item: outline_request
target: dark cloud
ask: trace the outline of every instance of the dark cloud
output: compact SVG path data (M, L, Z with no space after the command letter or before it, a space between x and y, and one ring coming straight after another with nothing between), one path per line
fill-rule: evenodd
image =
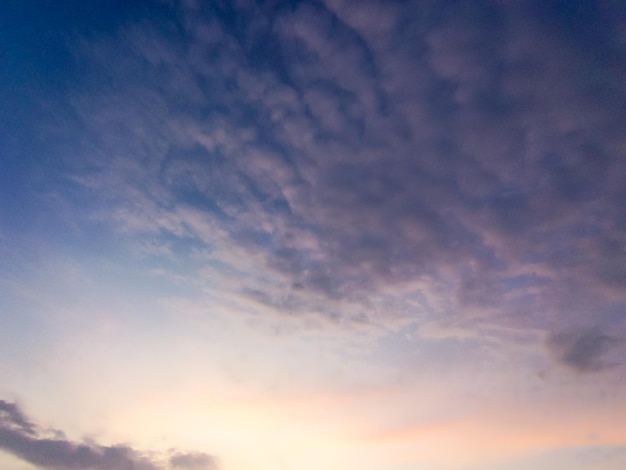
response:
M80 443L69 440L60 431L44 431L30 421L16 404L0 400L0 449L42 469L67 470L75 469L88 470L164 470L167 466L154 459L154 454L143 453L125 445L104 446L93 442ZM205 453L184 453L178 452L170 460L170 464L176 468L214 470L218 468L215 458Z
M567 332L563 332L551 335L546 342L549 349L558 361L571 368L579 372L595 372L603 370L613 365L605 362L604 358L611 350L620 343L619 339L603 332L597 329L590 329Z
M111 470L155 470L160 467L156 465L147 457L127 446L104 446L93 444L72 442L58 436L47 437L31 423L29 422L16 404L0 401L0 448L42 469L56 469L67 470L72 469Z
M0 422L3 426L12 428L17 432L21 432L27 435L35 435L36 433L34 425L28 421L26 417L15 403L10 403L0 399Z

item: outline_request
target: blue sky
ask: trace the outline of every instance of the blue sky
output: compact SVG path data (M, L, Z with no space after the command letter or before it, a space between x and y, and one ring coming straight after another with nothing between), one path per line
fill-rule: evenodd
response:
M626 465L625 419L626 293L626 10L620 1L234 1L68 2L7 2L0 6L2 68L0 89L0 467L11 470L39 468L256 469L470 470L615 469Z

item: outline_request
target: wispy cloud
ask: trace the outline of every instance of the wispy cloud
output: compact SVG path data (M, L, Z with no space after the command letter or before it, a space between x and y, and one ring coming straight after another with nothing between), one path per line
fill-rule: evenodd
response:
M625 307L625 220L621 206L625 165L622 157L626 92L618 76L624 63L621 49L570 40L583 25L573 22L563 31L541 20L548 12L532 3L425 5L337 2L307 4L294 8L242 2L229 6L189 4L174 6L184 34L172 35L167 24L144 23L99 43L83 43L84 67L107 74L114 86L91 82L88 93L74 95L74 105L85 129L83 159L74 162L73 179L98 198L101 209L95 217L111 223L122 232L148 239L152 251L195 259L202 252L203 273L218 269L220 276L233 276L232 293L284 313L318 312L330 318L359 319L368 324L429 320L434 312L407 299L443 291L447 301L445 319L451 330L479 328L480 323L549 332L569 327L601 328ZM610 42L616 31L607 7L597 4L591 9L611 26L600 41ZM389 308L375 309L384 300Z

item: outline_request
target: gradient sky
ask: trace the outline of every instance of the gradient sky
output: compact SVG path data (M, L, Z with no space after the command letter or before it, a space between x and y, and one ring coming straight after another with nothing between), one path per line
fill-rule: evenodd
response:
M224 0L153 1L3 0L0 4L0 470L592 470L626 469L626 3L621 0L576 1Z

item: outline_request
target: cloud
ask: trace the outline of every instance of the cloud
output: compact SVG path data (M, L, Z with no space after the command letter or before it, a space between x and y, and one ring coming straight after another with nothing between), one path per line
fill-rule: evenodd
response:
M195 453L176 453L175 455L171 456L169 462L172 467L187 470L218 470L218 465L216 459L212 456L207 454L194 452Z
M2 425L14 428L17 432L21 432L28 435L35 435L36 433L34 425L28 421L28 420L16 404L7 402L3 400L0 400L0 413L2 413Z
M626 222L622 209L624 161L619 152L624 147L626 90L617 77L626 62L611 33L618 31L618 18L599 3L590 9L608 25L604 32L573 20L554 27L544 19L551 14L534 2L481 2L454 5L335 1L290 7L242 1L227 9L215 4L174 6L184 34L176 35L157 21L132 26L105 40L84 43L83 67L111 76L113 87L90 82L85 93L75 92L71 100L84 128L82 160L72 156L69 174L96 201L89 211L131 239L143 237L155 252L204 264L188 277L209 296L249 301L258 311L336 319L388 326L399 318L418 323L444 317L451 330L480 328L481 324L546 331L610 321L625 304ZM447 299L416 304L414 298L432 298L437 293ZM573 41L581 27L591 41ZM435 312L424 305L446 304L445 312ZM230 291L212 289L217 280Z
M125 445L104 446L94 442L76 442L69 440L60 431L45 431L28 420L17 404L0 400L0 449L42 469L68 470L72 469L91 470L163 470L167 466L155 459L155 453L144 453ZM187 453L177 452L169 461L174 468L216 470L218 468L215 458L205 453Z
M604 357L621 342L618 338L607 334L595 329L559 333L551 335L547 341L547 346L556 359L571 368L578 372L595 372L603 370L614 365L605 362Z

